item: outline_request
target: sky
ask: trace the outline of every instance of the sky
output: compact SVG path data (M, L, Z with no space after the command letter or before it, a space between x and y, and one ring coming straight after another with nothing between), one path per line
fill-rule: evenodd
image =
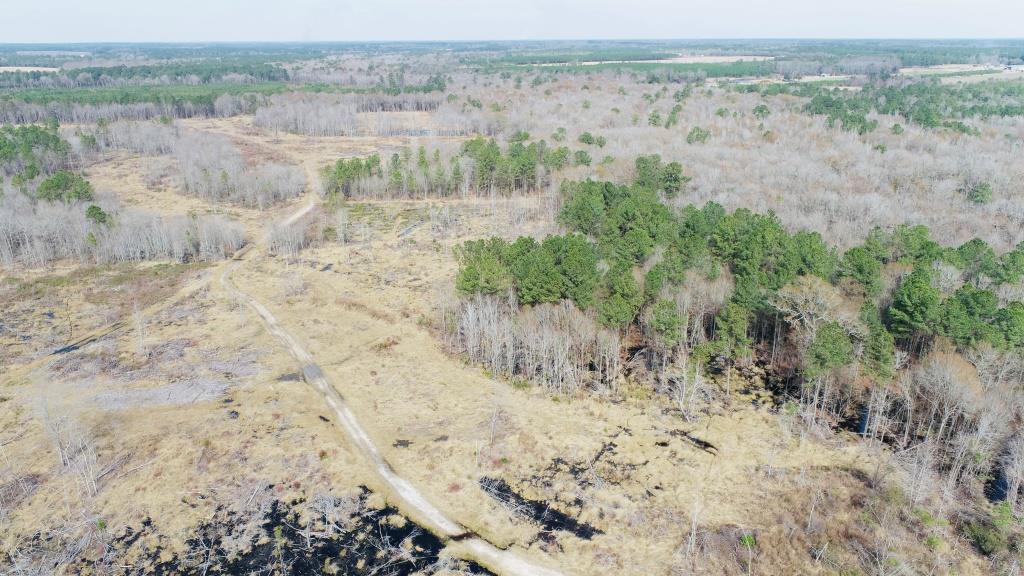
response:
M465 0L0 0L0 43L59 42L294 41L609 39L796 38L1019 38L1024 36L1024 0Z

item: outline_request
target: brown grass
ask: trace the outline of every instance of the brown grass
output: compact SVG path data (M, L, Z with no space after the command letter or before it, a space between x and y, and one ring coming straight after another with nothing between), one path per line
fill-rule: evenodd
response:
M859 554L876 546L877 527L863 514L899 512L899 498L864 484L869 460L862 449L841 439L815 440L792 418L773 411L762 388L733 398L730 406L689 425L647 385L632 384L619 396L552 397L536 389L517 389L448 354L422 319L436 317L436 295L449 288L457 267L450 249L460 241L486 235L542 234L552 230L549 204L538 198L448 201L458 225L441 233L423 225L400 239L396 223L423 214L431 202L367 203L351 214L373 231L357 244L315 246L290 263L258 252L233 274L235 284L264 303L315 357L394 468L448 515L498 545L518 545L573 574L745 574L773 574L837 574L861 561ZM87 378L67 365L10 370L0 382L0 496L21 480L26 487L0 516L0 547L8 550L40 528L64 525L82 517L102 518L113 533L151 517L167 537L168 550L180 549L190 529L221 503L244 501L256 485L273 485L283 498L328 490L337 492L377 482L329 420L320 398L302 382L278 376L295 372L294 362L246 311L215 286L149 318L142 339L130 328L92 346L73 362L96 367ZM125 316L134 306L127 293L156 304L197 273L186 267L176 275L141 266L106 273L65 271L5 280L1 291L30 335L59 334L61 319L44 319L45 311L66 300L74 303L71 323L79 332ZM262 132L240 118L185 121L191 127L226 134L256 159L271 154L302 164L310 176L339 157L391 151L414 141L407 138L315 138ZM101 480L96 496L83 495L59 462L44 428L43 405L50 414L66 416L91 435L102 465L118 464ZM587 541L561 533L539 540L537 526L506 509L479 488L480 476L503 477L526 497L545 501L604 532ZM154 189L133 174L146 159L119 156L90 168L89 178L122 194L122 201L170 213L214 208L164 189ZM223 376L227 391L216 399L156 404L147 401L113 407L96 401L116 393L132 399L195 372L223 371L225 359L255 355L256 372ZM928 563L911 523L899 516L899 556L917 567ZM293 210L307 199L299 199L270 213L231 209L256 239L268 220ZM695 568L680 556L696 513L705 562ZM948 562L934 572L976 573L952 544ZM4 334L4 360L35 355L43 348L25 347ZM152 350L169 342L183 342L180 356L157 363ZM282 294L282 279L295 277L305 290ZM686 434L715 445L717 455L697 448ZM744 533L756 537L756 552L737 544Z

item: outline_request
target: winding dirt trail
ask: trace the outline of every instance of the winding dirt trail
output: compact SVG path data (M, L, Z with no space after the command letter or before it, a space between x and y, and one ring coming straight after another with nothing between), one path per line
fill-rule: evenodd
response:
M283 343L298 363L305 381L321 393L356 448L371 464L390 492L396 507L446 542L451 554L480 563L496 573L505 576L562 576L561 572L535 564L512 551L500 549L446 516L407 480L398 475L379 450L338 391L315 362L311 354L303 348L295 337L282 327L270 310L250 295L241 290L231 282L230 275L240 265L260 251L254 248L241 252L222 269L219 279L221 286L230 294L256 312L265 328ZM310 200L283 221L289 225L305 215L317 205L317 198L315 192L309 192Z

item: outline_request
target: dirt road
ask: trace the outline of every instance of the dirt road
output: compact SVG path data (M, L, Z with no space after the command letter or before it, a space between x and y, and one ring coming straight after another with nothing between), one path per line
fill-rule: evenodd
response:
M449 551L454 555L475 561L500 575L513 576L561 576L561 572L534 564L514 552L498 548L447 517L407 480L399 476L383 456L336 388L329 381L310 353L288 331L283 328L272 313L260 302L234 285L230 279L232 271L261 250L251 249L237 256L223 268L219 280L225 290L256 312L266 329L282 342L296 360L305 381L322 394L350 440L362 455L370 462L388 490L391 502L403 513L451 544ZM311 199L284 221L290 223L294 222L310 211L316 204L316 194L310 194Z

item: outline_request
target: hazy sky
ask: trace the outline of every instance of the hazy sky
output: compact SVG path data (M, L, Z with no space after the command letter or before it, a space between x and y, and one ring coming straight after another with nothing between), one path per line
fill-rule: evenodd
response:
M1024 0L486 0L0 0L0 42L127 41L298 41L544 39L613 38L762 38L766 37L809 38L851 37L862 38L1024 37Z

